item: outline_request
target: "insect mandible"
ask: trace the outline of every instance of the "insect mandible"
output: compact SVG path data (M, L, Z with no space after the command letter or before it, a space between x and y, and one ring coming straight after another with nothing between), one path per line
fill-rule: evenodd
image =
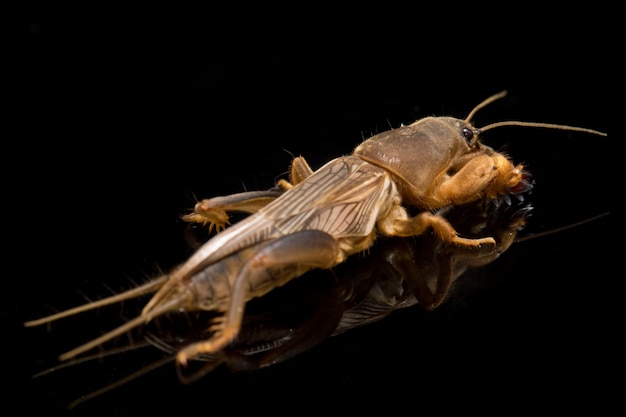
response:
M293 158L289 181L281 180L273 190L241 193L200 201L184 220L204 224L219 232L200 247L188 260L172 271L132 290L43 318L26 322L25 326L34 326L148 293L155 293L138 317L105 334L61 355L60 360L73 358L157 317L171 311L211 310L221 314L211 324L208 338L182 347L176 354L177 365L186 366L188 361L219 352L235 340L241 328L246 303L254 297L259 297L312 269L333 267L345 261L347 257L368 249L379 236L416 236L431 230L443 242L473 251L480 257L496 251L496 242L492 237L470 238L460 236L447 220L434 212L440 209L482 200L497 199L527 191L531 186L523 166L512 162L509 157L480 142L479 135L487 130L504 126L521 126L578 131L605 136L602 132L584 128L544 123L512 121L497 122L481 128L474 127L470 121L478 110L505 95L505 91L488 98L474 108L464 120L451 117L427 117L410 124L375 135L357 146L351 155L337 157L314 172L302 157ZM229 211L251 213L248 217L228 227ZM432 299L432 294L416 293L419 303Z

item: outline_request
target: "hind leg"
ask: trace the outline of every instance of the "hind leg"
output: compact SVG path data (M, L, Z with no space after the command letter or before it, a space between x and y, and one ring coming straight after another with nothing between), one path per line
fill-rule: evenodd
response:
M210 330L215 331L209 339L189 345L180 351L177 355L177 362L185 367L188 360L203 354L212 354L220 351L230 344L237 336L241 327L246 302L253 297L262 295L268 291L267 287L277 287L313 268L330 268L343 260L344 255L337 241L327 233L313 230L306 230L291 234L275 240L265 245L249 259L245 263L239 272L231 289L231 297L228 308L223 317L214 323ZM293 265L293 268L281 268L279 267Z

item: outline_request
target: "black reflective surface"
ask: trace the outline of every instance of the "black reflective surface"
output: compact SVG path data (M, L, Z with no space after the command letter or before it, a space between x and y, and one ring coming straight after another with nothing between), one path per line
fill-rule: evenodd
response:
M621 330L612 296L616 295L615 251L622 222L615 210L618 136L609 130L609 93L613 87L605 58L596 46L604 41L601 33L565 23L556 31L549 21L497 22L485 33L460 34L452 44L410 22L382 30L379 20L275 25L223 17L225 21L187 24L119 19L100 21L58 21L33 17L20 33L25 42L20 68L24 121L15 153L20 165L12 177L20 192L12 200L12 226L19 225L18 258L5 261L20 267L7 279L17 286L6 299L10 333L4 343L8 365L18 365L18 385L26 408L36 407L44 415L62 415L68 402L137 368L128 357L66 369L32 380L30 376L55 364L55 356L110 328L121 310L61 321L48 328L22 329L21 322L116 292L179 263L191 253L180 218L198 199L242 191L268 188L287 171L292 155L303 155L313 168L354 148L364 137L430 115L464 116L483 99L506 88L510 95L480 111L474 121L479 126L502 120L528 120L581 126L608 132L608 138L568 132L509 127L490 131L481 140L526 164L536 185L530 198L535 209L523 234L540 233L611 211L610 215L573 229L515 244L498 260L472 273L468 292L430 313L411 306L380 321L332 338L308 352L264 370L231 375L221 369L191 385L181 385L171 364L71 410L74 415L182 415L236 411L246 413L336 409L359 411L378 405L400 412L407 406L417 414L435 404L440 409L461 405L486 409L601 407L615 397L606 375L618 370L616 337Z

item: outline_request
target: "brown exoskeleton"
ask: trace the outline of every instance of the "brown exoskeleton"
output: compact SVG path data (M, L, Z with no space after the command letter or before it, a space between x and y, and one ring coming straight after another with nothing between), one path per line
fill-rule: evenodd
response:
M474 108L465 120L448 117L427 117L411 124L376 135L356 147L353 154L334 159L314 172L301 156L293 160L289 182L280 180L275 191L249 192L205 200L198 203L193 214L185 216L185 220L207 224L221 232L204 244L185 262L173 271L133 290L44 318L27 322L25 326L35 326L74 314L148 293L156 292L139 316L106 334L61 355L60 360L70 359L170 311L210 310L221 314L211 325L206 338L181 347L177 352L177 363L184 366L191 360L218 353L229 346L238 337L247 301L263 295L312 269L335 267L351 255L368 249L379 236L417 236L431 229L441 241L479 256L496 253L496 241L490 236L472 238L459 236L449 222L434 211L477 201L493 199L525 191L530 186L523 166L514 164L508 157L481 143L479 133L501 126L525 126L561 129L604 135L600 132L583 128L539 123L508 121L477 128L469 123L477 110L504 96L505 91L487 99ZM417 301L427 306L436 306L440 301L425 285L412 287ZM252 215L225 229L229 211L244 211Z

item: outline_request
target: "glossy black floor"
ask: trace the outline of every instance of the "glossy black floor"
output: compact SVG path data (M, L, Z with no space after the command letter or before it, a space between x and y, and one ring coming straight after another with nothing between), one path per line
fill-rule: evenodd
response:
M607 216L569 230L512 245L498 260L469 274L468 292L430 313L412 306L376 323L330 339L305 354L265 370L231 375L221 369L190 385L181 385L171 364L71 410L74 415L132 416L174 412L181 416L241 412L361 410L379 406L389 410L445 410L454 406L498 410L543 407L600 406L613 397L604 375L613 369L614 316L608 298L616 292L613 240L621 220L615 213L617 141L609 130L608 92L611 88L606 60L596 47L604 35L562 22L555 32L547 19L495 23L491 29L473 33L474 19L453 19L450 42L410 21L376 25L377 20L281 25L227 18L231 24L172 23L123 19L104 22L40 20L34 15L23 34L27 41L23 72L27 122L21 126L20 145L19 199L12 199L12 224L20 226L19 267L8 279L18 285L4 313L11 323L7 362L19 357L19 387L26 390L24 407L34 404L47 415L62 414L67 403L134 370L135 362L127 356L65 369L31 380L29 376L55 364L55 356L106 330L112 321L100 315L61 321L47 328L22 328L21 322L65 308L118 291L183 261L191 253L180 218L201 198L267 188L286 173L293 155L303 155L314 169L330 159L348 153L367 136L431 115L465 116L478 102L506 88L510 94L479 112L474 120L478 126L501 120L527 120L580 126L609 132L608 138L560 131L508 127L488 132L481 140L526 165L536 186L529 198L535 209L523 234L540 233L611 211Z

